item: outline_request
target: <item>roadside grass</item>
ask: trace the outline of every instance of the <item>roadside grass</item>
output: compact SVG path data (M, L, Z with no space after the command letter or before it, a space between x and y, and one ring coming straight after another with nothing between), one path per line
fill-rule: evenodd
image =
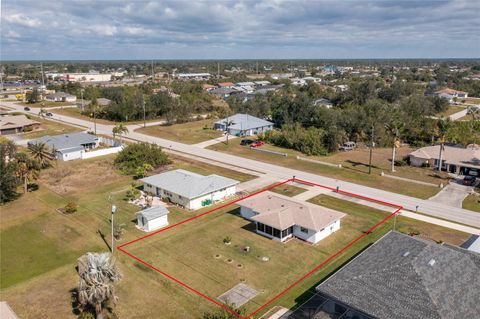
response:
M472 210L470 211L480 212L480 197L479 195L469 194L464 200L462 204L462 207L465 209Z
M35 102L37 103L20 102L16 104L27 107L40 108L45 107L43 108L51 107L55 107L66 106L75 105L75 103L67 102L63 102L45 101Z
M324 195L319 195L310 201L348 214L342 221L342 228L316 245L311 245L299 240L294 239L284 244L271 240L255 233L253 224L238 215L237 205L230 206L156 235L127 247L125 249L156 267L215 299L220 295L237 284L243 282L257 290L259 294L244 306L250 313L340 249L384 218L390 213ZM392 229L394 220L391 219L359 241L312 276L288 292L267 308L262 313L275 305L292 306L303 299L319 281L323 279L333 270ZM408 233L418 231L422 237L457 244L461 243L469 238L468 234L398 216L396 224L397 230ZM227 236L231 237L231 245L225 245L222 240ZM244 246L250 246L250 252L243 251ZM266 262L260 259L266 255L270 260ZM152 278L162 276L153 271Z
M157 137L189 144L194 144L223 136L221 132L213 129L213 119L203 119L205 120L194 121L180 124L166 125L160 125L137 129L137 132Z
M279 186L272 189L270 190L273 192L284 195L289 197L293 197L307 191L307 189L292 185L288 184L283 184Z
M45 120L35 116L28 114L27 117L33 120L41 123L41 129L33 131L24 133L17 135L25 139L33 139L48 135L57 135L82 131L82 129L68 125L60 123L55 121Z
M458 112L465 110L466 107L465 106L455 105L450 105L446 111L439 113L435 116L440 117L447 117Z
M298 160L295 156L308 157L299 152L266 144L262 148L289 154L285 157L262 152L253 151L248 147L242 146L235 140L228 144L220 143L208 147L208 149L232 154L273 164L287 167L318 174L333 178L356 183L371 187L419 198L426 199L433 196L440 190L438 187L422 185L405 181L396 180L380 176L381 171L388 172L390 162L388 154L392 151L388 149L375 149L372 162L372 174L368 174L368 163L369 151L366 149L360 149L350 152L341 152L328 156L323 157L319 156L313 156L308 158L338 164L342 164L343 168L339 168ZM424 169L407 166L396 167L397 172L392 175L438 184L448 181L443 174L437 176L436 172L429 169ZM408 148L400 148L398 156L399 159L410 151Z
M93 123L93 115L89 116L81 114L81 109L76 107L65 107L67 108L55 109L50 110L51 112L56 114L63 115L80 119L87 121L89 121ZM98 119L95 120L97 124L114 125L116 124L114 123L116 122L103 119L96 118Z

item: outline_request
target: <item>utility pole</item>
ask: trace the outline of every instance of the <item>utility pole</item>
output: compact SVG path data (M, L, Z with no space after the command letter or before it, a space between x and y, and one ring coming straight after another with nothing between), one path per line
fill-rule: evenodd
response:
M44 77L43 67L43 63L41 61L41 68L42 82L42 86L45 86Z
M142 98L143 112L144 128L146 127L146 118L145 103L145 99L143 95Z
M256 61L256 74L259 74L258 69L258 61Z
M219 80L220 76L220 71L219 62L217 62L217 77Z
M370 150L369 157L369 169L368 174L371 174L372 158L372 154L374 146L375 148L374 135L374 125L372 125L371 140Z
M114 215L116 211L117 208L116 205L112 204L111 209L111 251L113 255L115 243L114 240Z
M97 134L96 125L96 107L94 104L93 108L93 112L94 128L94 133Z
M80 90L81 94L82 104L82 109L81 107L83 113L84 109L84 100L83 96L84 90L82 87Z
M153 59L151 62L151 70L152 80L152 84L154 81L154 70Z
M227 117L226 128L226 142L227 146L229 142L228 131L229 121L229 117Z

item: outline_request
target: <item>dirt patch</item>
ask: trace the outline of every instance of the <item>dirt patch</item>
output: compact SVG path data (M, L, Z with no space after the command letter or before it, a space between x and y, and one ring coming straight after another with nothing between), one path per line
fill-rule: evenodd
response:
M40 183L58 194L64 194L77 192L90 189L94 186L96 187L126 178L118 173L113 164L113 157L101 157L101 158L89 160L82 160L66 162L59 162L53 167L43 172L40 179Z

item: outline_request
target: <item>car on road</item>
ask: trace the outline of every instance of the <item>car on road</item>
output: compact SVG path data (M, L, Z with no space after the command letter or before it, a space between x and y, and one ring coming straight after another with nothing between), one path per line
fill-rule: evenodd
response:
M24 111L29 111L32 110L28 107L24 107Z
M356 143L351 141L347 142L346 142L340 147L340 151L350 151L355 149L356 147Z
M474 176L467 175L469 176L465 176L463 180L463 185L470 186L471 186L475 185L476 179L476 177Z
M240 145L246 146L244 145L250 145L256 141L249 139L242 139Z
M45 115L48 117L52 117L53 115L53 113L49 112L48 111Z
M262 141L256 141L252 143L251 142L250 147L255 148L263 146L265 143Z

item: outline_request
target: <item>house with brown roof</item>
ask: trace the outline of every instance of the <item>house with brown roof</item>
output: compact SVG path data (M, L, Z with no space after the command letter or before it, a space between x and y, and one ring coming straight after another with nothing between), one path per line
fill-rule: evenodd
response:
M345 214L331 209L278 194L267 191L252 197L242 200L237 203L240 207L240 213L242 217L255 223L257 233L272 239L284 242L292 238L298 238L313 244L317 243L331 234L340 229L340 219L346 216Z
M15 116L6 116L0 117L0 135L6 135L15 134L23 132L35 130L40 128L41 123L39 122L28 119L25 115L17 115Z
M218 85L218 87L223 88L231 88L235 86L235 84L231 82L220 82L216 85Z
M433 93L436 96L445 98L450 101L453 101L454 98L467 98L468 96L468 92L461 91L448 88L444 88L446 89L439 90Z
M444 146L441 166L442 170L452 173L464 175L469 175L480 176L480 149L478 146L474 146L466 148L455 147L451 146ZM411 165L418 167L426 166L438 168L439 164L440 145L435 145L418 149L408 155Z

